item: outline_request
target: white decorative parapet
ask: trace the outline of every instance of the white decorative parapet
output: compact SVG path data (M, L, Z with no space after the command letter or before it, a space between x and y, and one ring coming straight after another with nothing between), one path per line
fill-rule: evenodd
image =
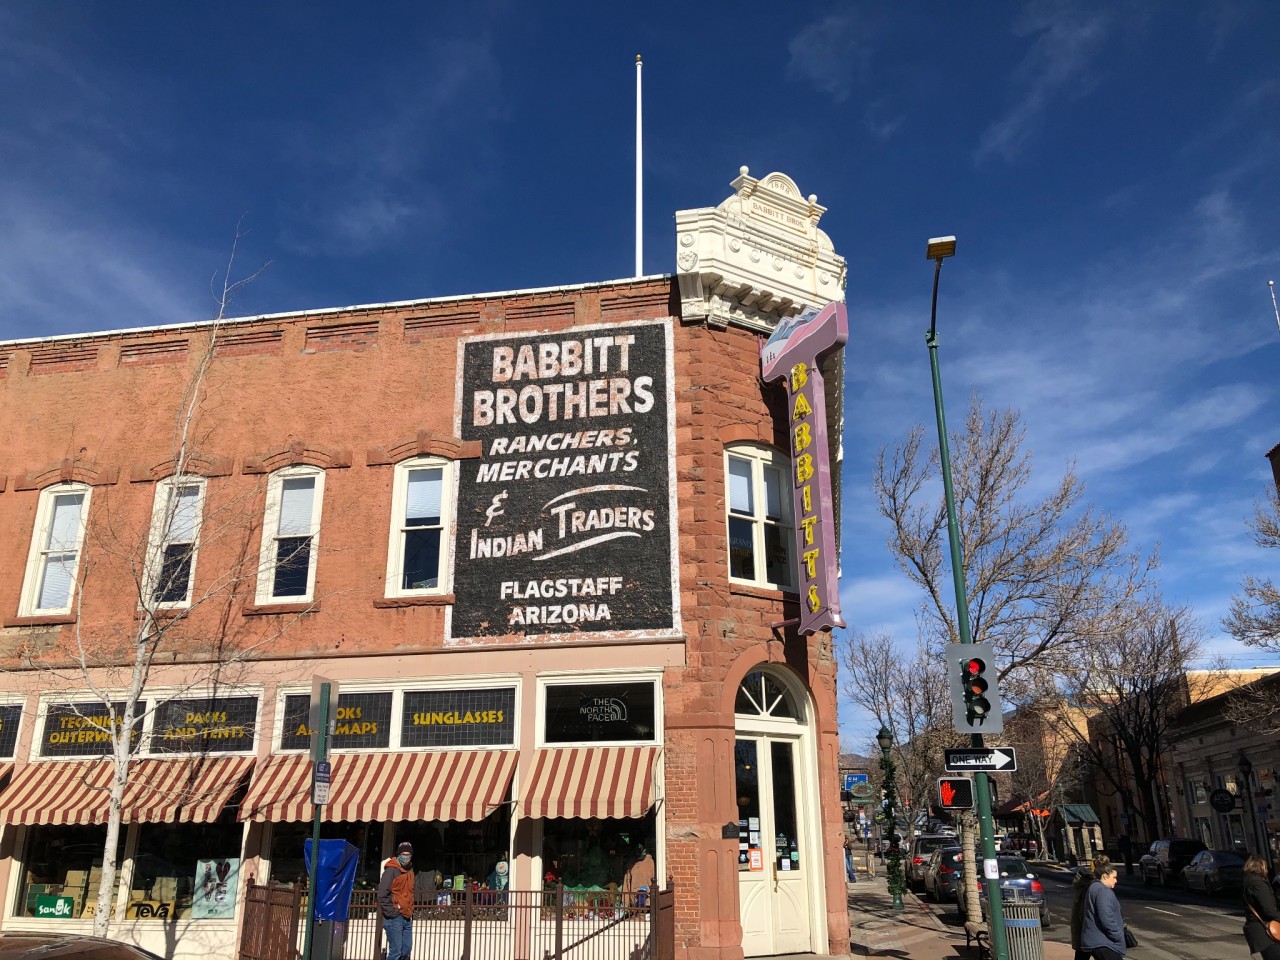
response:
M717 206L676 212L677 270L682 302L682 317L687 321L700 319L714 326L739 325L769 333L781 318L798 314L804 307L843 301L847 265L818 224L826 210L814 195L804 198L796 184L786 175L775 171L760 179L752 178L744 165L731 185L736 192Z

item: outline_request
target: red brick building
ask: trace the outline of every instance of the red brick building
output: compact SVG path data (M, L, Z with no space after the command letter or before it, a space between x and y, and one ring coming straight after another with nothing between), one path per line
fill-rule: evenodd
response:
M0 927L90 927L105 836L110 704L123 702L136 645L154 643L125 799L112 935L173 956L230 955L243 919L235 892L253 881L298 882L311 821L308 705L317 676L338 684L332 791L323 832L359 847L365 886L400 839L413 841L420 884L485 883L505 861L515 891L552 884L629 892L647 855L676 888L676 952L690 958L848 951L837 771L836 666L829 629L800 633L801 600L819 596L791 462L797 412L788 386L761 382L761 346L778 321L843 297L843 263L817 225L823 209L779 173L757 181L744 170L723 205L677 214L677 275L0 343L0 416L7 438L0 488L0 664L0 857ZM838 460L842 362L838 346L824 352L825 394L815 398L832 424L821 453ZM835 525L840 464L832 462L835 491L806 509ZM219 882L233 895L200 906Z

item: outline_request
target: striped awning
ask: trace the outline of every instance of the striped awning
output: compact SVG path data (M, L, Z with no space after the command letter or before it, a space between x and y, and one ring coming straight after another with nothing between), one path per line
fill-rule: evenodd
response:
M643 816L656 800L655 769L661 747L645 747L617 747L548 749L537 752L529 777L522 785L521 811L523 816L538 818L637 818Z
M132 761L122 804L123 823L214 822L255 763L252 756L221 757L151 758ZM113 773L111 761L102 758L67 762L32 762L15 775L9 788L0 796L0 822L18 825L87 825L105 822L109 804L108 793Z
M322 819L331 822L389 821L477 821L485 819L504 802L513 776L518 755L515 751L454 751L425 753L340 754L333 759L329 803L323 808ZM277 756L260 769L241 807L241 819L277 822L311 821L311 761L307 755Z

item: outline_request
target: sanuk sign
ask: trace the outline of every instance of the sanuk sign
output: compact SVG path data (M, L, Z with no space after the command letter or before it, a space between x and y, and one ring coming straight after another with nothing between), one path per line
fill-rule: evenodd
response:
M820 368L822 358L848 341L846 306L834 302L821 308L808 308L796 317L782 320L761 350L762 374L766 382L784 380L788 393L789 434L791 438L793 505L795 522L797 578L801 597L800 634L807 634L844 625L840 611L834 511L824 388Z
M69 919L73 917L75 902L73 897L51 896L42 896L36 897L35 914L36 918L57 919Z

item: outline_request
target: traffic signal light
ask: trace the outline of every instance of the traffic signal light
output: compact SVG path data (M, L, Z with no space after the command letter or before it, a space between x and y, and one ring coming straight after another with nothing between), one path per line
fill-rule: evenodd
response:
M1002 705L996 685L996 668L994 650L989 643L949 645L947 649L949 658L948 669L955 729L962 733L1003 733Z
M943 777L938 780L940 807L949 810L973 808L975 804L974 797L973 781L965 777Z

